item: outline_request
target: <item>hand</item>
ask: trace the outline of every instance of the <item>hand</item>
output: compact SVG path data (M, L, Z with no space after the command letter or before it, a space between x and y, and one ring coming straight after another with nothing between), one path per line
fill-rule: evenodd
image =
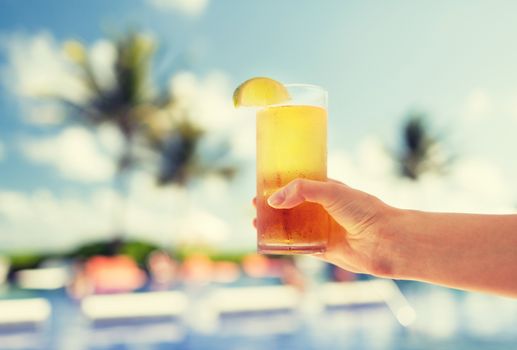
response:
M284 209L292 208L306 201L320 204L334 220L334 228L330 232L327 252L315 256L349 271L371 274L382 277L423 281L450 287L517 297L517 251L517 214L498 215L430 212L393 208L375 197L333 180L322 182L298 178L268 197L268 202L273 208Z
M333 228L329 234L329 239L327 251L323 253L315 254L316 257L350 271L358 273L367 273L386 277L390 272L389 260L382 253L388 251L384 245L389 244L389 238L384 229L388 223L391 216L396 214L396 210L375 197L334 180L324 182L302 179L296 179L270 196L268 200L269 205L278 209L287 209L292 208L306 201L321 204L334 220Z

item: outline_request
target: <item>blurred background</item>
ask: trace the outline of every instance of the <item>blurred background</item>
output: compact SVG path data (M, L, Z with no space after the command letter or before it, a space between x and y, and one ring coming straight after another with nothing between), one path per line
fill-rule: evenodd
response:
M517 347L517 301L412 282L393 282L350 273L308 258L255 255L254 209L250 203L255 191L255 135L253 115L233 108L231 98L234 87L252 76L268 76L286 83L313 83L329 91L329 176L369 192L396 206L426 210L510 213L517 209L517 163L512 156L517 145L517 41L516 3L511 1L389 1L298 1L133 0L128 1L0 0L0 349L508 349Z

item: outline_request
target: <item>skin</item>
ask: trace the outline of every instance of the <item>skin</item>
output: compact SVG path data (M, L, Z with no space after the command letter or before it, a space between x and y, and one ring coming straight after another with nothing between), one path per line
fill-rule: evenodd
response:
M417 280L460 289L517 297L517 215L493 215L425 212L392 207L373 196L333 180L322 182L298 178L276 192L267 200L270 206L280 209L289 209L306 201L321 204L335 221L334 229L329 233L329 242L327 252L315 256L349 271L364 273L387 278Z

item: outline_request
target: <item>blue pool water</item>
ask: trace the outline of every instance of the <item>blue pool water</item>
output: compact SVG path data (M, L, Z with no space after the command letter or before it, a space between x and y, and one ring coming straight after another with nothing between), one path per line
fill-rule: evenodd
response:
M0 329L0 349L49 349L53 350L126 349L142 350L153 349L268 350L281 349L314 350L335 349L398 349L470 349L517 349L517 300L461 292L415 283L407 283L400 286L417 313L416 323L406 328L399 324L389 309L383 305L375 305L327 310L304 310L271 313L234 315L221 318L216 322L188 316L184 319L97 325L90 324L81 314L79 304L67 297L64 291L23 293L14 297L44 297L50 301L53 311L51 320L41 328Z

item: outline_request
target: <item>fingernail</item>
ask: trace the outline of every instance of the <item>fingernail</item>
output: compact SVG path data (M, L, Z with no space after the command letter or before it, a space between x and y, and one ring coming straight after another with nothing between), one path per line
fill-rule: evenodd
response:
M285 199L284 195L282 191L279 191L275 193L268 198L268 204L271 206L277 206L283 203L284 199Z

